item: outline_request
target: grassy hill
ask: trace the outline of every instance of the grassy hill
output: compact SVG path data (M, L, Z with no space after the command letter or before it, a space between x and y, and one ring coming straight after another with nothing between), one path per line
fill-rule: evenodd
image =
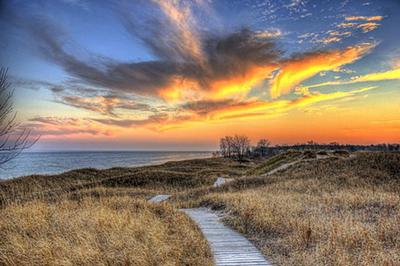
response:
M0 181L0 206L12 202L22 202L34 199L43 199L88 196L92 195L96 196L101 195L135 195L148 196L160 193L172 193L193 188L212 185L218 176L240 177L252 164L243 164L232 160L221 158L214 158L212 159L199 159L175 162L169 162L159 165L130 168L114 168L102 170L94 169L81 169L69 171L58 175L35 175Z
M0 265L6 265L146 265L159 265L160 261L165 265L212 265L212 259L210 251L200 232L191 220L183 214L168 204L151 204L145 201L127 197L109 197L99 200L87 198L80 201L63 200L56 203L49 204L43 201L35 200L22 205L12 204L1 210L0 229Z
M261 177L257 176L238 179L218 190L197 198L188 204L207 206L227 212L225 222L252 239L263 252L276 263L283 265L400 265L400 154L380 153L359 153L349 158L331 157L319 160L303 160L288 169L273 175ZM275 162L277 158L271 158L270 163Z

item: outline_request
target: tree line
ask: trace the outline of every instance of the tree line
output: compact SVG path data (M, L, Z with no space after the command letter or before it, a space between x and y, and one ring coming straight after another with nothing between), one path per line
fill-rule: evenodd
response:
M233 136L226 136L220 139L219 150L219 155L224 157L231 158L235 158L242 159L245 157L252 156L256 154L263 156L267 155L268 149L270 145L270 141L266 139L262 139L258 141L257 146L253 147L251 145L250 139L244 135L235 135Z
M392 143L394 144L377 144L363 145L341 144L334 142L326 144L321 144L311 140L305 143L290 145L278 145L272 146L270 141L267 139L260 139L253 147L249 138L244 135L236 135L232 136L226 136L220 139L219 146L219 151L214 155L229 158L235 158L242 160L246 157L263 157L272 155L289 150L343 150L351 152L358 151L377 151L400 152L400 144Z

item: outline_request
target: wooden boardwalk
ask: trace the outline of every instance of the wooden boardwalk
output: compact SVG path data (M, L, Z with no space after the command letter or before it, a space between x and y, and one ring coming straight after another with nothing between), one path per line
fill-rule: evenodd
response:
M196 222L211 247L215 263L216 266L271 266L274 265L267 261L258 249L242 235L226 226L221 222L219 217L212 211L206 208L195 208L191 209L182 209L192 220ZM297 160L292 162L286 163L260 176L266 176L271 175L288 168L300 162L302 160ZM161 202L167 200L171 195L158 195L150 199L150 202ZM220 177L214 184L215 188L233 180Z
M272 265L266 260L258 249L243 236L221 223L219 218L215 213L208 209L204 208L198 208L194 209L181 209L197 223L207 240L212 250L216 266L249 266Z

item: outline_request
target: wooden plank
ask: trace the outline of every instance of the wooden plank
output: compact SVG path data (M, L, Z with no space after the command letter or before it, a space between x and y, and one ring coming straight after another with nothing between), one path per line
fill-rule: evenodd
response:
M209 209L203 208L197 208L193 209L181 209L196 222L202 231L210 246L214 256L215 265L220 266L248 266L252 265L257 266L267 266L272 264L268 262L257 248L242 235L226 226L222 223L217 215Z

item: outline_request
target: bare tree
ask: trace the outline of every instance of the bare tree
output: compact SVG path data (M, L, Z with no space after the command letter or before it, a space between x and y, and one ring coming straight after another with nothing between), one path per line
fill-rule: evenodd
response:
M14 111L12 100L13 95L13 91L11 88L11 84L8 80L7 69L2 67L0 69L0 167L20 154L24 150L31 147L39 138L31 139L31 131L25 128L21 128L16 121L16 114Z
M225 136L225 137L220 139L220 152L223 157L227 157L229 158L233 156L233 138L230 136Z
M261 156L265 156L267 154L268 148L270 145L271 144L269 140L265 139L262 139L258 141L256 148L259 153L260 151Z
M220 152L223 157L228 157L227 155L228 145L226 139L227 138L221 138L220 141Z
M235 135L233 138L233 147L234 153L237 157L240 160L249 153L250 149L250 141L248 137L243 135L239 136L240 135Z
M243 136L235 135L234 137L230 136L224 136L226 137L220 139L220 152L223 157L227 157L229 158L236 157L239 159L243 159L243 157L247 155L250 151L250 141L248 137L247 136Z
M234 138L230 136L226 136L225 138L227 145L227 157L231 158L232 157L234 156L233 143L234 143L233 139Z

